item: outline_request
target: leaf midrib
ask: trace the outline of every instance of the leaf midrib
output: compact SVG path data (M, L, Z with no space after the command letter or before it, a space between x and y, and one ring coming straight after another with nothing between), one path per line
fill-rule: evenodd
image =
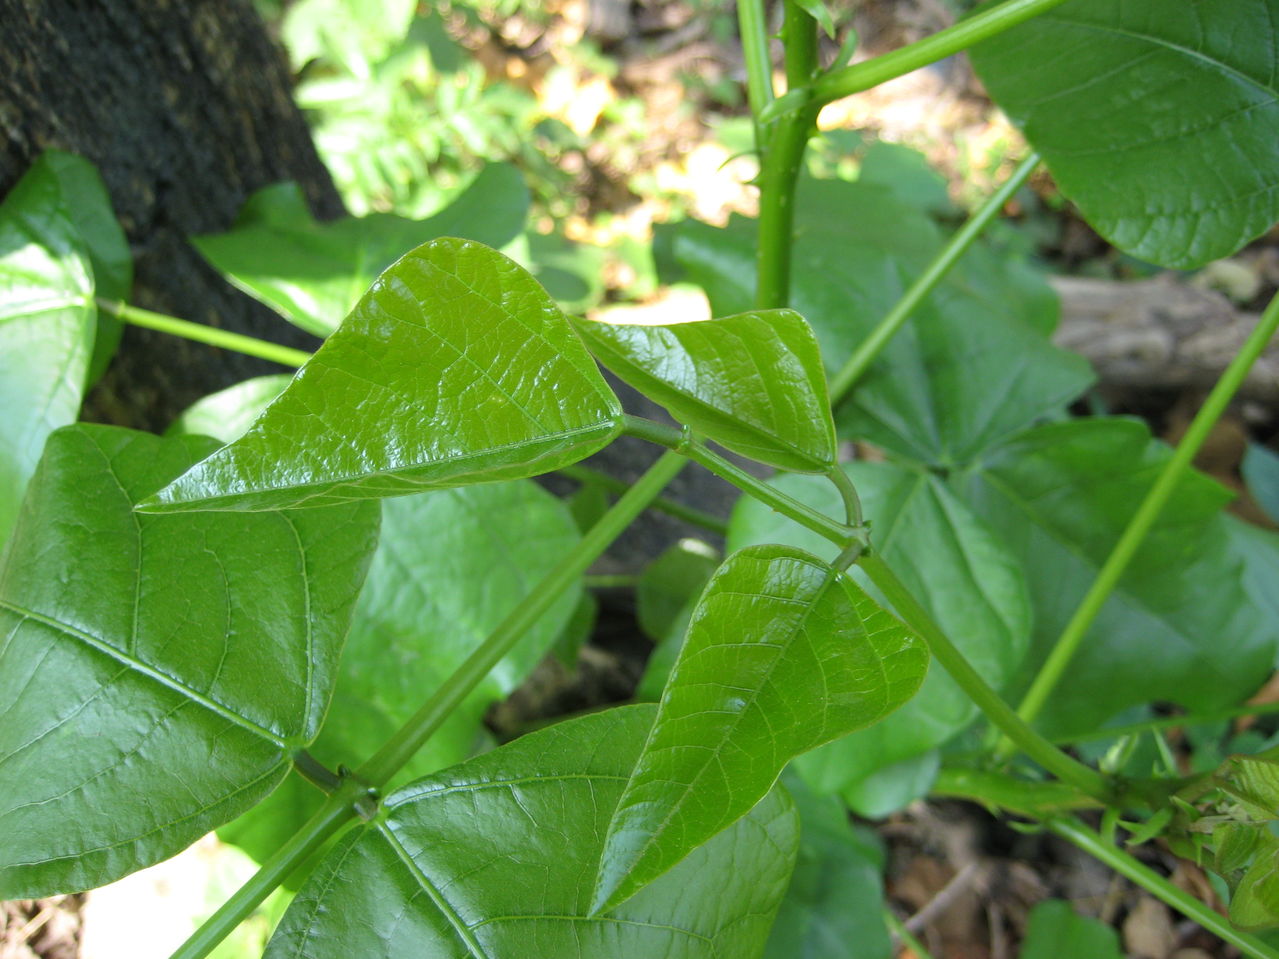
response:
M283 749L288 749L290 744L282 737L236 712L223 704L197 691L178 679L160 671L103 640L75 627L0 597L0 608L39 623L118 662L151 681L183 696L197 705Z

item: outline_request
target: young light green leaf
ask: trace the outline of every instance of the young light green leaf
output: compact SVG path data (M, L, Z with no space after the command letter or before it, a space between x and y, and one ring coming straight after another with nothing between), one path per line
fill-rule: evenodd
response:
M1030 597L1015 558L940 480L926 472L893 464L849 463L844 467L860 493L866 517L872 522L872 544L979 672L998 690L1013 679L1029 644L1031 629ZM845 791L879 770L927 752L949 740L977 716L976 706L942 669L930 669L920 694L882 722L851 734L798 758L795 765L810 786L822 793ZM730 550L758 543L784 543L832 560L838 548L756 501L743 496L733 512L728 543ZM790 475L772 480L779 489L821 512L840 510L839 494L824 478ZM866 586L856 566L850 573Z
M299 327L321 337L332 333L377 277L406 251L438 237L457 236L500 248L520 234L527 216L528 194L521 175L514 167L497 163L486 167L467 190L440 212L420 222L387 213L320 223L314 220L298 187L290 182L268 187L250 197L231 232L192 238L197 250L236 286L267 305Z
M799 856L764 955L764 959L891 959L893 950L883 918L883 851L874 846L875 835L861 835L850 826L847 810L835 798L821 798L809 791L798 777L788 772L782 778L799 811L802 826Z
M331 853L299 893L269 945L266 958L431 956L440 959L483 959L663 957L667 959L757 959L796 858L799 826L792 803L777 789L733 826L692 852L685 862L620 906L593 917L586 910L605 829L654 717L654 707L638 706L607 711L557 725L392 793L378 821L347 836Z
M577 542L579 535L562 502L529 480L436 491L384 502L381 535L353 619L325 723L309 752L330 768L353 767L389 738L488 636ZM491 705L512 692L534 669L572 615L580 588L568 590L437 731L393 782L420 777L468 758L481 735L483 715ZM299 777L290 777L269 800L250 811L234 827L235 840L258 859L273 853L319 805L323 795Z
M844 786L840 791L840 796L850 809L858 815L870 819L884 819L915 801L927 796L936 781L941 764L941 750L934 749L916 756L885 766ZM847 773L825 773L826 781L847 781ZM832 750L826 760L842 758L840 751Z
M1274 130L1279 122L1279 87L1275 82L1274 53L1279 36L1273 0L1205 0L1192 4L1169 4L1161 0L1073 0L972 49L972 62L996 101L1024 130L1032 145L1042 153L1057 183L1105 237L1134 256L1165 266L1188 269L1231 254L1279 220L1279 154L1274 149Z
M1279 623L1250 589L1248 548L1273 554L1274 545L1237 541L1220 511L1230 493L1203 476L1192 473L1180 485L1105 606L1042 715L1041 722L1052 735L1078 735L1096 730L1107 718L1128 706L1155 701L1175 702L1194 711L1209 711L1235 705L1255 690L1269 673L1279 638ZM955 479L962 496L1008 545L1026 575L1035 611L1035 627L1026 669L1036 669L1061 632L1170 453L1137 421L1116 418L1071 421L1039 427L990 452L979 467Z
M1261 848L1254 861L1239 882L1230 903L1230 920L1242 928L1252 930L1272 929L1279 925L1279 841L1271 835L1265 835L1260 844Z
M1100 921L1079 915L1069 903L1059 900L1048 900L1037 904L1031 912L1019 959L1075 959L1086 956L1090 959L1122 959L1123 955L1116 930Z
M186 409L168 428L167 434L193 434L213 437L224 443L231 443L243 435L266 408L289 384L292 378L291 374L272 374L246 380L220 391L205 396Z
M749 547L730 556L709 583L695 611L684 646L662 698L656 722L609 826L592 911L608 910L672 867L694 848L742 816L772 787L783 767L796 755L884 717L916 693L929 661L923 643L842 574L810 554L784 546Z
M0 418L0 544L8 537L15 521L26 484L39 459L47 436L56 428L75 421L81 403L94 342L94 285L89 253L69 211L62 189L47 160L32 168L0 205L0 407L5 413Z
M798 314L790 310L767 310L710 320L669 325L633 325L576 320L575 327L601 362L627 383L667 409L676 420L737 453L783 469L802 472L825 472L835 461L835 432L826 395L826 380L814 333Z
M622 409L562 312L525 270L495 251L466 240L447 238L425 243L392 266L249 431L148 499L140 508L158 511L197 509L247 510L310 506L534 475L575 462L606 446L621 430Z
M315 737L327 706L343 636L377 536L377 509L370 503L299 514L137 516L131 503L196 461L215 444L197 436L166 439L109 427L75 425L52 434L22 510L0 577L0 700L6 707L0 738L0 898L30 898L96 887L170 855L260 800L285 775L293 753Z
M814 19L828 37L833 39L836 33L835 26L831 13L824 0L797 0L799 6Z

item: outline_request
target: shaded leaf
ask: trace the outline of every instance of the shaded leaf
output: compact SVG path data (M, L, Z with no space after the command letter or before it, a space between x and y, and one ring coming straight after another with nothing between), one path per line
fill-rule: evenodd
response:
M844 576L810 554L781 545L746 548L730 556L711 579L694 613L683 649L664 693L655 724L611 821L592 911L608 910L666 871L690 851L742 816L772 787L783 767L796 755L887 715L916 693L929 661L924 644Z
M722 560L718 551L699 540L685 538L669 548L645 568L636 587L636 617L641 630L657 645L650 656L636 694L638 700L655 701L659 699L681 649L688 626L701 593Z
M1027 587L1015 558L937 477L894 464L854 463L843 466L859 491L866 517L870 520L872 544L971 663L997 689L1011 681L1026 651L1031 630L1031 610ZM883 721L800 757L795 763L808 784L822 793L842 791L880 769L920 755L947 741L977 717L976 706L942 669L930 669L920 694ZM737 504L730 524L729 549L737 549L752 543L784 543L832 560L839 551L833 545L753 499L743 497ZM837 491L825 478L789 475L771 481L781 490L819 511L835 516L843 506ZM873 592L856 566L850 574Z
M1229 707L1253 692L1268 674L1279 639L1279 626L1250 595L1247 580L1248 562L1220 511L1230 495L1219 485L1196 473L1183 480L1094 624L1040 720L1054 734L1080 735L1098 728L1105 719L1127 706L1156 701L1176 702L1196 713ZM1170 454L1137 420L1091 419L1039 426L987 455L983 464L955 480L964 498L998 533L1018 559L1027 578L1035 610L1035 630L1026 672L1039 667Z
M56 428L74 422L79 412L94 342L94 285L88 250L74 221L51 160L36 163L0 205L0 406L5 412L0 418L0 544L7 538L14 524L26 485L39 460L47 435Z
M940 750L931 751L885 766L843 787L839 795L857 815L871 819L883 819L927 795L935 783L941 764ZM825 778L837 781L846 777L838 772L834 777L827 773ZM841 757L839 751L832 751L831 758Z
M1272 520L1279 524L1279 454L1258 444L1249 444L1241 465L1241 472L1250 492L1256 501Z
M1188 269L1231 254L1279 220L1279 156L1274 149L1274 130L1279 121L1279 92L1273 63L1279 32L1273 0L1212 0L1170 5L1160 0L1131 0L1118 6L1108 0L1074 0L972 48L973 63L995 100L1022 127L1033 146L1043 154L1057 183L1105 238L1135 256L1165 266Z
M162 438L109 427L77 426L53 434L25 502L0 579L0 702L6 703L0 738L0 897L29 898L96 887L168 856L262 799L286 773L293 753L316 736L332 689L341 644L376 536L378 510L371 504L356 504L297 516L278 514L137 517L130 504L207 453L212 441L197 437Z
M192 241L201 254L237 287L266 304L297 326L322 338L333 332L356 305L376 278L403 254L429 240L453 235L501 248L521 233L527 216L528 194L521 175L513 166L496 164L485 167L475 181L447 207L428 219L416 220L383 213L319 223L313 218L297 184L286 183L268 187L250 197L231 232L194 237Z
M710 320L667 325L633 325L577 320L574 325L598 359L628 384L667 409L676 420L737 453L780 468L803 472L823 472L835 462L835 438L821 357L811 328L792 310L767 310Z
M268 947L267 959L293 955L384 957L411 955L456 959L524 959L531 956L612 959L622 956L660 956L666 959L753 959L760 954L795 859L799 827L792 804L782 791L774 791L745 818L692 853L684 863L622 905L596 917L585 912L606 826L654 716L652 706L611 710L554 726L395 792L384 803L382 817L344 838L298 895Z
M1019 959L1075 959L1085 955L1091 959L1124 959L1118 935L1114 929L1098 920L1080 916L1069 903L1059 900L1047 900L1036 905L1031 911Z
M265 409L291 382L292 374L272 374L246 380L197 400L174 421L166 432L170 434L193 434L213 437L224 443L230 443L242 436Z
M243 437L221 450L140 505L148 510L257 509L316 505L534 475L578 461L608 444L621 429L622 410L563 314L527 273L497 252L469 241L447 238L426 243L388 269L343 324L297 374L290 385Z

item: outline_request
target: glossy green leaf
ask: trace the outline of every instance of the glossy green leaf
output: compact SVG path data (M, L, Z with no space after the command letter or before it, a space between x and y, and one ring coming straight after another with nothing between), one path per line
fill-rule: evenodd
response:
M1233 706L1252 693L1268 675L1279 640L1279 623L1249 594L1248 561L1219 511L1230 496L1221 486L1195 473L1181 483L1091 630L1043 714L1042 723L1054 734L1082 734L1096 729L1107 718L1127 706L1156 701L1175 702L1196 712ZM1092 419L1040 426L989 454L981 465L955 481L967 501L999 534L1024 569L1035 610L1035 629L1026 671L1035 670L1059 635L1170 453L1140 422L1120 419Z
M36 467L48 433L77 419L94 342L94 283L88 250L77 228L58 179L47 161L30 170L0 205L0 408L4 411L0 419L0 544L7 538L13 526L27 481Z
M859 491L874 547L978 671L997 689L1012 680L1029 644L1031 613L1027 586L1014 558L940 480L926 473L891 464L849 463L844 467ZM878 770L925 753L947 741L975 718L978 709L941 668L930 669L920 694L882 722L801 756L795 764L810 786L824 793L843 791ZM755 500L744 497L737 504L730 524L729 549L756 543L785 543L833 560L838 548ZM835 488L823 478L791 475L772 481L781 490L821 512L836 516L843 505ZM856 566L851 573L867 586Z
M310 754L330 768L357 766L396 732L578 541L577 531L562 502L529 480L430 492L383 502L382 530L344 650L331 706ZM566 625L575 608L580 588L569 589L488 675L393 781L397 784L467 759L481 735L484 712L525 680ZM321 793L298 776L290 777L269 800L251 811L224 834L261 860L274 851L320 806Z
M903 809L911 803L927 796L936 781L941 763L941 751L934 749L916 756L885 766L843 787L840 791L840 796L852 811L860 816L871 819L883 819ZM824 770L824 777L829 781L838 781L846 777L838 771L832 776L829 770ZM827 760L841 758L847 753L833 749Z
M636 618L641 629L656 645L635 695L638 700L656 702L660 697L682 647L688 626L701 593L722 560L718 551L697 539L683 539L664 552L644 569L636 586Z
M293 753L317 734L333 685L340 648L377 534L377 508L369 503L301 514L137 516L131 503L195 462L215 444L198 436L166 439L109 427L75 426L54 433L29 490L0 578L0 700L5 706L0 741L0 897L29 898L95 887L169 856L260 800L285 775Z
M87 160L77 155L50 149L44 153L32 168L31 175L55 179L63 200L63 207L79 234L92 267L94 294L100 298L119 301L127 300L131 292L133 264L128 241L116 217L104 184L96 168ZM117 348L122 332L122 323L113 316L102 311L96 311L96 327L92 354L86 381L90 386L100 378Z
M193 434L213 437L224 443L230 443L242 436L267 407L291 382L292 374L272 374L246 380L220 391L205 396L190 406L169 426L168 433Z
M1079 959L1086 956L1090 959L1124 959L1118 935L1114 929L1100 921L1079 915L1070 903L1059 900L1047 900L1036 905L1031 911L1019 959Z
M534 475L576 462L607 445L621 430L622 410L562 312L526 272L499 253L469 241L447 238L426 243L391 267L249 431L149 499L142 507L154 510L211 509L236 510L310 506Z
M800 814L802 829L798 859L764 954L764 959L891 959L893 950L883 918L883 851L874 847L875 835L862 835L852 829L846 809L835 798L820 798L808 791L797 777L788 774L783 778Z
M662 957L666 959L755 959L760 953L795 859L799 828L793 805L781 790L774 791L745 818L695 851L682 864L619 907L593 917L586 911L604 832L654 716L652 706L616 709L559 724L395 792L384 801L382 817L344 838L299 893L268 947L267 959L295 956L379 958L411 955L441 959L485 959Z
M980 246L970 253L904 325L835 416L840 437L871 441L902 456L948 469L969 462L986 449L1065 405L1085 390L1094 378L1085 359L1054 347L1047 338L1057 323L1057 305L1051 290L1013 257L996 257ZM882 185L811 180L801 185L793 266L791 305L808 320L832 372L867 337L940 247L941 239L930 219ZM705 287L716 314L745 309L753 296L755 245L753 222L738 218L721 230L691 221L681 225L666 240L685 277Z
M574 324L592 352L621 379L667 409L676 420L737 453L780 468L803 472L824 472L836 461L835 439L821 357L812 329L792 310L767 310L710 320L669 325L641 325L579 321Z
M366 292L375 279L406 251L438 237L457 236L501 248L521 233L527 216L528 194L520 173L509 165L489 165L451 205L426 220L412 220L388 213L319 223L311 215L298 186L289 182L266 188L250 197L231 232L192 238L197 250L236 286L267 305L298 326L321 337L333 332Z
M887 715L916 693L929 661L924 644L848 579L812 555L784 546L759 546L737 551L725 561L702 594L650 735L610 824L592 911L608 910L669 869L690 851L742 816L772 787L783 767L796 755Z
M1274 149L1274 130L1279 122L1279 93L1274 66L1279 27L1274 0L1204 0L1170 5L1162 0L1073 0L973 48L970 56L995 101L1022 127L1033 146L1043 154L1058 184L1102 235L1131 254L1154 263L1186 269L1229 255L1279 220L1279 154Z

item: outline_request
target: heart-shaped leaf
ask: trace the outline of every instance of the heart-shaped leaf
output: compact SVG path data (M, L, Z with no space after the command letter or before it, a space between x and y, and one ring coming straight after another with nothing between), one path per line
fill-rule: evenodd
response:
M59 181L47 161L36 164L0 204L0 407L5 411L0 418L0 544L13 528L25 488L50 432L77 419L94 342L94 286L88 251L70 213Z
M760 954L795 860L799 826L792 804L782 791L774 791L747 816L695 851L682 864L619 907L594 917L586 911L605 829L654 717L653 706L616 709L559 724L389 795L378 820L341 840L298 894L268 947L267 959L301 955L374 959L413 955L452 959L485 959L662 957L666 959L754 959Z
M306 514L197 514L169 517L135 515L131 503L199 459L214 443L196 436L165 439L110 427L74 426L52 434L21 513L0 577L0 700L5 706L0 745L0 897L29 898L96 887L172 854L260 800L285 775L293 753L314 738L327 706L343 636L376 539L376 505L354 504Z
M847 578L810 554L784 546L749 547L730 556L711 580L694 613L684 646L660 703L658 717L611 821L594 899L594 911L605 910L624 900L749 810L772 787L784 766L796 755L884 717L916 693L929 661L924 644Z
M140 506L150 510L215 509L242 510L310 506L534 475L578 461L608 444L621 431L622 409L562 312L528 273L498 252L469 241L447 238L425 243L387 270L350 315L246 434L189 471Z
M332 770L343 764L353 768L387 740L521 602L577 542L578 532L563 503L529 480L429 492L384 502L381 536L353 620L324 726L309 752ZM572 615L580 589L567 591L453 713L393 782L422 776L466 759L483 735L482 720L487 708L517 687L531 673ZM298 776L290 777L272 796L221 833L260 859L275 851L320 804L321 794Z
M1014 557L941 481L927 472L889 463L853 463L844 467L858 489L866 517L871 521L873 546L986 680L998 689L1013 679L1029 645L1032 620L1027 586ZM977 707L942 669L931 669L919 694L882 722L849 735L800 757L795 764L808 783L822 793L841 791L884 768L923 754L949 740L977 716ZM838 548L751 498L743 497L733 511L728 544L731 550L758 543L784 543L832 560ZM818 511L836 511L842 507L838 492L822 478L790 475L774 478L774 486ZM849 573L860 582L862 574L855 566Z
M268 187L250 197L231 232L193 238L193 244L206 259L240 289L274 309L296 326L322 337L333 332L377 277L406 251L442 236L457 236L501 248L520 234L527 216L528 193L520 173L514 167L499 164L486 167L466 191L435 216L419 221L384 213L320 223L313 218L297 185L288 183Z
M1029 141L1043 154L1058 184L1103 235L1133 256L1183 270L1229 255L1279 220L1279 153L1273 148L1279 119L1279 93L1274 64L1279 29L1274 0L1209 0L1171 4L1161 0L1073 0L973 48L970 56L993 98L1023 128Z
M820 353L811 328L792 310L767 310L710 320L669 325L635 325L581 321L574 322L593 353L621 379L667 409L675 419L737 453L780 468L800 472L824 472L836 461L835 434L826 393L826 382Z

